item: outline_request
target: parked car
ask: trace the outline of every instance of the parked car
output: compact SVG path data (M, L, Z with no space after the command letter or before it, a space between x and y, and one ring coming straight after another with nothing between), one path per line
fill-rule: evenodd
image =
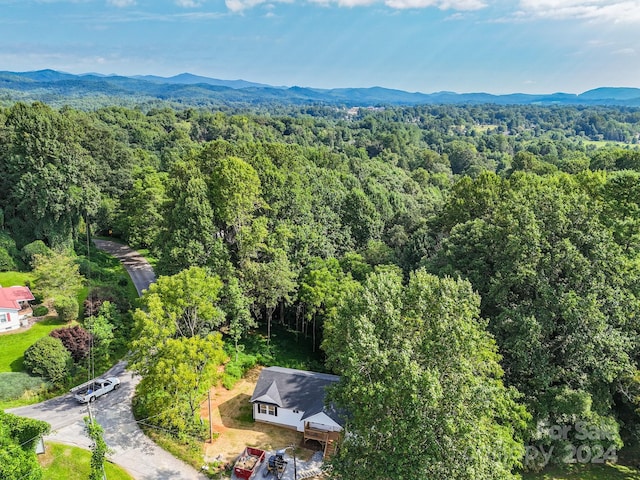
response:
M71 389L71 393L73 393L75 399L82 403L86 403L95 401L95 399L111 391L119 388L120 384L119 378L115 377L110 377L106 378L100 378L88 381Z

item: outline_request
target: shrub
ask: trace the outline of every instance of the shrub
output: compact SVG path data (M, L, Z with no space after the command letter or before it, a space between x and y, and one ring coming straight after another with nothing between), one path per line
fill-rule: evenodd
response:
M76 320L79 314L79 305L77 299L74 297L70 297L62 296L64 297L57 298L54 303L54 306L58 314L59 318L65 321L69 321Z
M48 385L43 378L32 376L24 372L4 372L0 374L0 401L5 402L22 398L28 392L33 392L34 395L46 389Z
M11 271L16 269L16 264L14 260L5 247L0 247L0 271Z
M51 331L49 335L52 337L60 339L66 349L70 352L72 357L75 362L87 357L90 350L91 340L91 336L89 332L77 324L76 326L58 329Z
M39 305L34 308L33 309L33 316L37 317L41 317L46 315L49 313L49 309L44 305Z
M33 242L28 244L23 247L21 255L24 262L28 265L33 268L33 261L35 255L50 255L52 252L46 245L42 240L37 240Z
M232 360L226 364L222 380L222 384L226 389L230 390L235 384L247 371L256 365L258 357L241 352L238 355L238 361Z
M16 242L5 232L0 232L0 248L5 249L10 256L14 257L17 253Z
M71 355L59 339L47 336L37 341L25 351L24 358L24 365L27 370L35 375L38 375L50 380L55 384L60 385L69 376L71 361Z

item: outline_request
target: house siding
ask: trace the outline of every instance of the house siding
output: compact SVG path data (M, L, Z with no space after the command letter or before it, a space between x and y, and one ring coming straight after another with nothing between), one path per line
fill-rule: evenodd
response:
M306 422L310 428L327 431L333 431L337 432L342 431L342 427L328 416L324 413L318 413L305 419L305 423Z
M263 414L259 413L259 403L254 403L253 408L254 419L257 421L285 426L295 429L300 432L304 431L304 423L301 419L304 413L300 411L295 414L293 410L277 407L277 415Z
M1 323L0 324L0 331L4 331L16 329L21 326L20 321L17 310L12 310L0 308L0 315L6 316L6 321Z

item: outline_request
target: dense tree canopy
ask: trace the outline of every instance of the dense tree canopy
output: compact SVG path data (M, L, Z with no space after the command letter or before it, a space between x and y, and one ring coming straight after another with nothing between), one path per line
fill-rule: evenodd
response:
M511 472L524 456L522 442L528 419L525 409L517 403L517 390L504 387L501 380L502 373L495 343L485 330L485 322L479 319L479 298L466 281L434 277L421 270L412 274L408 284L404 287L400 272L385 267L370 275L361 290L357 287L345 297L336 316L326 321L324 346L329 364L341 374L341 380L333 393L333 398L345 414L348 435L333 465L339 479L396 479L410 473L417 478L494 479L514 479Z
M71 292L80 281L74 263L65 264L55 254L86 230L121 237L135 247L149 249L158 259L159 282L148 291L135 315L137 330L132 354L138 370L165 384L157 392L149 379L140 405L152 412L172 392L201 391L202 385L189 382L191 369L179 385L166 371L192 367L201 372L220 361L217 348L204 361L195 354L203 339L223 333L238 347L240 338L256 325L269 330L274 321L293 326L320 346L324 337L332 368L350 378L350 362L334 358L360 354L357 341L351 353L337 350L333 340L355 328L344 317L343 296L351 290L354 321L362 328L358 342L376 342L379 360L398 355L397 371L383 361L375 373L385 381L395 375L423 395L439 396L427 387L447 364L435 363L436 346L422 344L439 332L445 344L457 330L441 332L429 305L453 327L474 325L469 342L487 355L481 359L473 355L455 364L458 383L449 383L451 406L467 402L462 386L473 389L494 381L497 406L515 407L515 387L533 418L532 425L583 420L610 424L626 440L638 439L640 341L640 178L640 110L631 108L452 105L357 109L317 106L285 107L264 105L248 110L213 111L145 106L135 109L112 107L83 111L19 103L0 110L0 270L36 267L34 292L60 299L60 311L73 313ZM463 433L483 417L497 430L495 438L530 441L498 411L478 408L454 425L462 447L481 440ZM479 457L458 462L461 470L450 475L508 478L515 456L498 463ZM400 327L381 335L377 322L411 321L424 320L409 339ZM179 416L169 421L172 429L191 422L194 398L185 393ZM377 289L389 302L374 319L373 308L357 295ZM113 333L105 316L92 323L107 345ZM497 367L464 384L480 359ZM357 418L362 431L383 421L362 410ZM441 406L436 401L417 413L434 419ZM381 478L392 478L398 472L379 470ZM392 396L383 398L390 408L399 408ZM419 297L416 285L435 296ZM452 301L444 303L433 292L441 292ZM407 342L407 358L396 352ZM392 456L394 444L381 442Z
M0 478L7 480L42 480L42 470L36 458L35 447L41 436L49 432L50 427L47 423L37 420L20 417L0 411Z

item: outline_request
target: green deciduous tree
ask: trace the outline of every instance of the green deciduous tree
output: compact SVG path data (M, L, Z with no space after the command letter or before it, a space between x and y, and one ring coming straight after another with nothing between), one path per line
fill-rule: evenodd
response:
M42 297L57 300L58 298L75 296L78 291L82 288L84 279L79 272L79 266L72 257L64 253L58 252L55 253L42 255L37 253L33 258L34 292ZM78 309L76 300L76 319Z
M257 318L262 318L263 311L266 317L268 342L270 341L272 316L279 303L289 301L291 295L296 289L295 275L285 249L276 247L267 246L261 254L261 261L246 261L242 269L248 292L253 301L252 309Z
M239 341L249 330L257 325L251 314L251 299L246 296L237 277L234 276L229 278L223 289L221 306L225 313L228 324L228 333L234 343L236 354L236 362L238 359L238 355L240 350Z
M36 240L26 245L22 249L21 255L25 263L33 268L35 261L35 255L49 255L52 253L51 251L42 240Z
M620 381L635 370L638 300L638 272L629 263L615 237L615 228L621 228L620 217L603 215L603 179L601 175L588 173L572 176L561 174L544 177L516 172L509 180L493 180L499 184L491 202L479 209L470 209L471 218L454 225L431 266L440 273L467 278L482 297L482 312L490 320L489 327L500 347L508 384L516 386L523 394L536 421L553 424L582 420L615 421L614 400ZM622 201L633 212L634 204L617 185L607 202ZM481 188L479 177L471 186L470 192ZM584 399L579 402L565 401L567 397ZM619 242L623 245L628 236L621 234ZM615 225L613 233L606 224Z
M146 417L153 417L150 422L168 429L179 437L186 435L199 436L202 432L202 426L199 415L199 406L203 397L217 378L217 367L222 364L226 356L224 352L222 339L220 333L213 333L203 337L198 336L175 338L170 338L157 348L153 361L140 370L143 378L136 388L136 401Z
M39 480L43 478L41 468L36 458L35 447L41 436L49 432L50 427L46 422L21 417L0 411L0 477L4 480Z
M334 315L337 307L340 296L342 292L341 287L344 280L345 276L337 259L333 258L326 259L314 258L303 273L298 294L298 298L306 307L306 316L312 323L313 347L315 351L316 343L316 323L317 317L324 318Z
M162 274L173 274L191 266L203 266L208 264L212 256L216 255L216 240L218 231L214 223L214 216L208 196L208 190L206 182L202 174L196 165L186 162L177 162L170 173L167 208L164 213L164 229L158 238L158 248L161 253L158 269Z
M523 436L529 416L517 401L519 394L503 385L496 344L485 329L487 323L479 317L479 299L468 282L431 276L424 271L415 271L406 287L398 270L385 267L370 275L363 287L351 286L336 316L326 321L324 347L330 366L342 377L330 396L345 413L347 435L338 454L332 461L335 477L352 480L367 479L392 480L409 475L416 478L495 479L515 479L514 469L519 465L524 453Z
M261 203L260 195L261 191L260 180L254 168L248 163L237 157L225 157L216 162L209 180L210 197L216 220L221 228L236 230L250 220L254 212Z
M79 306L77 298L69 295L63 296L57 296L54 302L54 308L55 308L59 318L65 321L70 322L77 319L79 314Z
M49 245L71 247L81 217L96 211L100 196L93 179L95 163L78 141L83 136L77 125L66 113L57 112L41 103L36 103L30 106L20 103L12 107L6 123L10 141L0 154L0 168L4 173L0 182L1 195L6 199L5 208L6 222L21 244L28 243L36 239L45 239Z
M211 333L224 323L224 314L218 304L223 285L218 276L210 276L202 267L192 267L173 276L160 278L145 291L141 300L144 309L138 309L134 314L136 333L131 352L131 368L143 377L136 391L136 409L140 415L154 418L149 422L167 429L178 436L199 434L201 427L198 417L198 406L202 396L216 379L216 367L220 365L225 357L220 332Z
M130 245L140 247L158 247L158 240L163 222L163 214L167 200L165 184L167 180L166 174L157 172L150 166L136 172L132 186L123 196L120 202L121 208L121 222L124 235Z
M134 342L134 349L139 350L142 357L154 350L158 344L168 338L189 337L204 335L217 329L224 322L224 313L217 305L223 285L219 277L208 275L205 269L198 267L192 267L172 276L162 276L145 291L141 300L144 309L137 309L134 314L134 319L138 333Z
M115 305L108 301L104 301L100 307L97 315L89 317L85 320L85 327L90 332L93 337L93 353L96 363L102 362L107 363L110 356L110 347L115 337L114 335L115 327L113 323L114 319L119 315Z

